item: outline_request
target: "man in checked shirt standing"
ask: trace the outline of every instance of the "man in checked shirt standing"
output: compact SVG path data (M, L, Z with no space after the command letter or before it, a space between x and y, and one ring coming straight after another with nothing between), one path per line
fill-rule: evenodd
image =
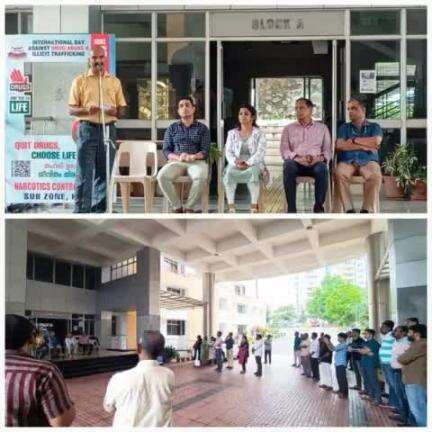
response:
M208 176L208 166L206 160L208 156L210 144L210 133L208 127L194 119L196 108L195 103L191 97L182 97L178 103L178 112L180 120L172 124L165 132L163 148L163 153L169 162L158 172L158 181L161 189L165 196L169 201L173 208L175 213L187 213L202 212L196 207L199 201ZM192 180L192 184L189 195L184 207L180 199L174 186L174 181L179 177L187 174Z
M27 352L34 343L36 330L32 323L24 316L9 314L5 316L5 373L6 427L45 427L49 426L58 427L70 426L75 416L75 408L68 392L66 384L60 370L53 364L49 362L32 358Z

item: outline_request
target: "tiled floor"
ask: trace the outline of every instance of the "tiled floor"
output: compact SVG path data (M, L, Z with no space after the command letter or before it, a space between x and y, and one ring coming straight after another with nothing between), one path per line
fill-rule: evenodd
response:
M353 426L388 426L395 425L387 419L387 412L378 408L371 408L355 394L350 394L350 401L340 399L335 395L320 389L313 381L300 375L299 369L290 367L291 360L288 356L275 355L271 366L263 365L263 375L260 379L253 375L255 365L250 360L247 375L241 375L239 365L236 363L234 370L225 370L219 375L210 367L203 369L196 369L189 363L172 366L176 376L176 388L174 402L174 426L217 426L221 427L262 426L307 426L311 427L322 426L333 427L350 425L350 418L363 418L363 424L351 424ZM77 409L77 417L72 426L111 426L111 415L103 411L102 402L108 380L112 373L66 380ZM350 416L350 410L359 410L361 415Z
M413 213L426 213L427 206L426 201L416 201L392 200L381 197L380 202L380 213L400 213L404 214ZM73 205L64 206L60 205L53 206L43 205L38 206L15 208L17 213L29 213L70 214L73 210ZM309 194L305 195L300 191L297 201L297 208L299 213L311 213L313 206L313 195ZM143 198L131 197L129 212L135 214L144 213ZM236 209L238 213L248 214L250 208L248 196L244 196L239 198L236 202ZM154 201L153 214L163 213L163 201L161 197L156 197ZM282 201L274 204L271 209L266 209L265 213L282 213ZM353 203L358 212L361 207L362 201L361 195L353 194ZM216 199L210 199L209 213L218 214ZM122 213L121 201L119 200L113 206L113 213Z

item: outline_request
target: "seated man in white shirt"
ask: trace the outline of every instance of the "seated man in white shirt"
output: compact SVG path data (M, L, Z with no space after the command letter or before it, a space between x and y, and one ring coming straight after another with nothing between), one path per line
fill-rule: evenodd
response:
M166 427L172 425L172 409L174 385L174 373L169 369L159 365L156 359L164 350L165 340L162 334L158 331L145 331L141 342L138 346L139 364L132 369L114 374L109 382L103 404L105 410L109 412L115 411L113 426L146 427Z

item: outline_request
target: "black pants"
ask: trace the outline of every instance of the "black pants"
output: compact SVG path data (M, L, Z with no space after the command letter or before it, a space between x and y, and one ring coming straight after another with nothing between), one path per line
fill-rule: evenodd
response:
M318 358L315 358L311 357L311 363L312 375L314 379L318 381L320 379L319 370L319 365Z
M348 385L346 373L346 366L336 366L336 375L339 387L339 392L344 395L348 397Z
M267 363L267 359L270 364L271 364L271 350L265 350L265 358L264 363Z
M242 367L242 371L245 372L246 372L246 363L242 363L241 365Z
M262 376L262 360L261 356L255 356L257 367L257 373L256 371L257 376Z
M319 162L310 167L306 167L292 160L285 160L283 168L283 179L286 198L288 205L288 213L296 213L296 186L297 188L296 179L297 176L312 176L315 180L315 205L322 206L324 205L328 184L328 170L327 165L323 162Z
M360 389L362 388L362 380L360 367L360 360L352 358L352 365L353 369L356 379L356 387Z

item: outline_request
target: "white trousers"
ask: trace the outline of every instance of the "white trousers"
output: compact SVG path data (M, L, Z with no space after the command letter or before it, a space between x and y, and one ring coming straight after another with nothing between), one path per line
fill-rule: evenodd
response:
M336 374L336 367L334 363L331 366L331 372L332 382L332 386L334 391L339 391L339 387Z
M322 362L319 365L320 381L320 385L324 385L330 387L332 387L332 365L328 363Z

